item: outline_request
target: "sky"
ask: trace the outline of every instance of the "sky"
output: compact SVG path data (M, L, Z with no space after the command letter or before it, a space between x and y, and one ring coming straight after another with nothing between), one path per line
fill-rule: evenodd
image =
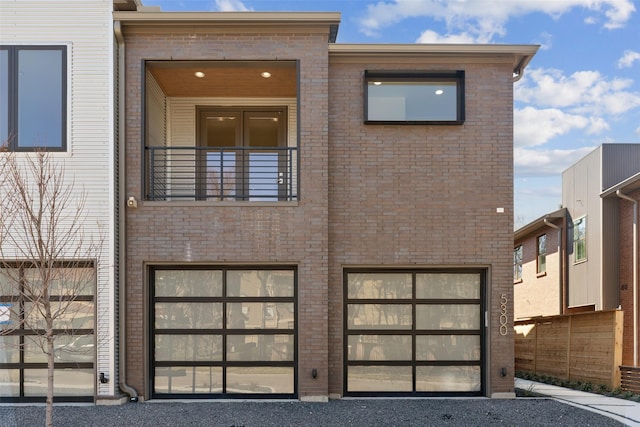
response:
M527 68L521 80L514 84L514 224L517 229L540 217L561 207L561 176L563 171L600 145L607 143L640 143L640 0L325 0L321 1L287 0L142 0L145 6L161 6L162 11L302 11L341 12L341 22L336 43L471 43L538 44L540 49Z

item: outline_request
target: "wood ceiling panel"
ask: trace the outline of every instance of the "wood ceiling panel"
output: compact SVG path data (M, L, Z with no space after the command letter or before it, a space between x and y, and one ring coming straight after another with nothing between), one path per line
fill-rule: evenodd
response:
M296 97L297 80L295 63L291 61L272 62L268 61L260 62L217 61L191 62L153 61L148 63L148 68L166 95L174 97ZM265 78L260 75L264 70L271 73L271 78ZM194 76L198 70L206 75L202 79Z

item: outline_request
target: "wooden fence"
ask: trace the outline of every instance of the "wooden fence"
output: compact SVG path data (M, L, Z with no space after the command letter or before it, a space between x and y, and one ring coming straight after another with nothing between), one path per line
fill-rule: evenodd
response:
M535 318L514 322L515 336L515 371L524 371L539 374L544 374L571 381L583 381L615 388L621 386L620 367L622 359L623 315L621 310L611 310Z
M640 367L625 366L621 366L621 388L624 390L631 391L635 393L640 394Z

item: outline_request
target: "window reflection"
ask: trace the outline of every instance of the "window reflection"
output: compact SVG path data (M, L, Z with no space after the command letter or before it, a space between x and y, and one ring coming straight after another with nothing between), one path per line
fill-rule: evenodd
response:
M227 328L232 329L293 329L294 325L294 303L227 303Z
M63 119L63 73L62 50L48 50L20 49L18 53L18 143L19 147L60 147L64 146L62 139Z
M241 393L280 393L289 394L294 392L295 334L295 273L294 269L270 270L241 270L221 268L217 270L155 270L154 321L154 394ZM196 362L200 365L210 364L210 366L186 367L187 362Z
M416 297L423 299L476 299L480 298L480 274L476 273L472 274L440 273L429 273L427 274L418 274L416 277Z
M446 391L451 392L476 392L481 390L480 366L418 366L416 369L416 387L417 391L432 392L442 392Z
M412 279L411 274L395 273L350 273L348 276L348 297L355 299L387 299L412 298Z
M480 329L480 308L478 304L432 304L428 305L416 305L416 329L427 330L458 329L466 330L469 329Z
M213 328L217 329L222 328L222 303L170 303L155 303L155 327L158 329L184 329Z
M350 304L348 307L348 325L350 329L411 329L412 323L412 309L411 305L389 304Z
M412 336L392 335L350 335L348 338L348 360L412 360Z
M181 297L194 296L211 297L222 296L222 272L213 270L157 270L155 274L155 292L156 296L177 296Z
M348 386L348 390L354 392L362 391L391 392L408 392L412 391L412 366L350 366L348 370L347 380Z
M264 270L238 271L231 270L227 274L227 295L235 297L276 297L293 296L293 271Z
M190 335L163 334L155 336L155 343L154 356L157 361L205 361L207 360L218 361L222 360L222 335Z

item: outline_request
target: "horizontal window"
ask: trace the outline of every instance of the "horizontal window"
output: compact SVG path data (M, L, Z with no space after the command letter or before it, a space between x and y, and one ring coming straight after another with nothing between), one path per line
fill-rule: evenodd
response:
M464 71L440 72L400 72L370 71L366 70L365 75L365 94L364 111L365 123L370 124L427 124L462 124L464 120Z
M43 149L54 151L62 151L66 149L66 46L0 46L0 140L3 144L8 141L8 146L11 150L24 151Z

